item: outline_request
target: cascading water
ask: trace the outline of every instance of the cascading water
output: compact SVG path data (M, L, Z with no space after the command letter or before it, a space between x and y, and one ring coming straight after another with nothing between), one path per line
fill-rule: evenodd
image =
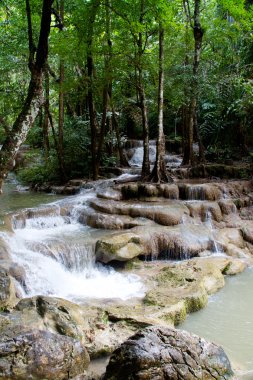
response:
M206 213L205 224L209 227L211 231L211 235L213 246L213 253L216 255L224 255L224 252L222 247L219 243L215 238L214 233L215 235L215 230L213 224L211 211L210 213L209 209Z
M129 160L129 164L132 166L136 167L140 167L142 166L143 158L143 154L144 154L143 150L143 146L138 146L140 147L135 148L134 153L131 159ZM156 155L156 146L155 141L151 141L150 143L151 143L149 147L149 159L151 164L153 164L155 163Z
M205 200L205 194L203 188L203 187L195 185L193 186L188 186L186 190L187 199L190 200Z
M136 140L134 146L129 145L131 146L130 152L131 151L129 163L131 167L136 168L140 168L142 167L143 157L144 152L143 151L143 142L141 141ZM172 154L166 154L164 158L165 158L166 166L172 168L177 168L181 165L182 161L182 157L178 155ZM149 156L150 164L154 166L156 159L156 140L150 140L149 145ZM128 152L129 154L129 149Z
M131 297L143 296L144 288L138 277L134 275L124 275L117 272L111 267L105 267L100 264L95 263L93 231L92 229L77 222L79 211L85 207L87 200L91 198L91 192L68 200L66 206L72 207L71 215L67 217L60 215L61 206L65 206L64 202L58 203L58 208L53 204L54 216L51 211L50 216L38 216L28 217L23 224L14 224L14 234L2 233L2 236L9 246L13 261L25 269L25 275L19 285L19 291L23 297L38 295L51 295L81 302L88 298L116 298L127 299Z

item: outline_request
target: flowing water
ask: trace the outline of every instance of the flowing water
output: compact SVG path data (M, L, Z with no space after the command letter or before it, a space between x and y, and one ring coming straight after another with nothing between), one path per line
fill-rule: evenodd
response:
M53 194L37 193L28 191L24 191L22 187L18 185L17 180L16 182L15 177L11 176L5 183L3 189L3 193L0 197L0 224L3 224L3 218L6 213L24 208L31 207L35 207L43 203L52 202L62 197Z
M1 236L8 244L12 253L13 260L25 269L25 276L18 286L19 292L23 297L32 296L37 294L57 296L83 303L88 298L98 298L103 299L120 298L124 300L133 297L142 297L145 291L139 277L121 274L108 266L103 266L95 262L94 251L94 243L100 237L112 232L96 230L77 222L83 209L87 207L89 199L94 198L94 190L87 190L79 195L62 199L53 195L36 194L17 191L17 184L12 182L5 185L5 194L0 198L1 222L7 212L26 207L33 207L39 204L52 201L48 206L26 214L24 219L18 218L19 214L12 220L14 228L13 232L1 231ZM222 345L232 361L238 369L238 379L253 380L253 307L251 286L253 279L253 269L249 269L244 273L226 280L227 284L220 292L210 298L210 302L206 308L189 316L181 328L195 333L217 343ZM207 214L205 225L214 234L211 215ZM220 249L216 244L214 235L214 252L219 253ZM63 208L70 210L66 215L62 215ZM187 228L187 224L182 223L182 228Z
M218 344L222 346L232 362L235 368L238 368L237 375L237 379L249 380L253 380L253 304L252 297L253 267L243 273L235 276L226 278L226 286L221 290L210 298L207 307L199 311L189 315L184 323L179 328L192 332Z
M133 149L132 148L133 154L129 162L130 166L132 167L141 168L142 166L144 152L143 149L143 145L142 141L139 141L137 146ZM182 162L182 158L181 156L166 154L165 157L165 161L167 166L171 168L179 167L180 166ZM149 158L151 166L155 164L156 156L156 141L154 140L150 140L149 149Z
M21 296L48 295L61 297L78 302L82 302L88 298L114 298L127 299L133 297L143 296L144 288L138 277L134 275L127 275L119 273L109 266L104 266L95 262L94 245L97 238L111 232L96 230L77 222L81 211L88 207L87 203L94 195L94 191L88 190L82 194L55 202L26 213L24 218L22 212L12 216L13 233L2 232L1 236L8 245L10 249L13 261L25 269L25 276L17 285ZM11 209L37 205L40 200L49 200L51 196L43 197L36 193L36 202L34 202L31 193L22 194L22 200ZM9 201L6 207L16 202L16 193L6 186L5 200ZM62 216L61 211L64 207L71 210L69 216Z

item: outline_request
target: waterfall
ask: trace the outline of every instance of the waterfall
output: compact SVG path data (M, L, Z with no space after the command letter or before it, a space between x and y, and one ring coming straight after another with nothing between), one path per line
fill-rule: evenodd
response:
M132 157L129 161L129 164L132 166L141 168L140 167L142 166L144 150L143 152L143 144L140 145L142 146L139 146L134 149L134 153ZM156 142L153 140L151 140L149 146L149 158L151 165L154 165L156 158Z
M18 290L22 297L34 296L39 294L60 297L82 303L87 298L119 298L124 300L133 297L142 297L144 293L143 286L138 276L119 273L109 266L105 267L95 261L93 229L77 222L80 211L87 207L87 202L91 197L91 192L78 196L69 198L54 204L36 209L26 210L19 214L12 215L12 223L13 233L4 232L0 234L9 247L13 261L25 269L25 275L18 285ZM63 207L69 208L69 216L60 215Z
M199 186L196 185L192 186L189 185L186 189L186 195L188 200L205 200L205 193L203 187Z
M206 225L208 226L211 231L212 246L213 244L212 250L215 255L225 255L222 247L219 243L215 238L214 233L215 233L215 229L213 225L212 216L211 212L208 210L207 209L205 220Z

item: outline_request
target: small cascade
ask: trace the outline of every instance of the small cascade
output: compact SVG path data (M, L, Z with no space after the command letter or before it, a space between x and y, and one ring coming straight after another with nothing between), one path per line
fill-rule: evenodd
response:
M186 198L189 200L200 200L204 201L206 199L204 190L202 186L194 185L188 185L186 189Z
M129 163L132 168L140 168L142 167L143 157L143 142L140 140L129 140L125 146L126 152L129 159ZM177 168L181 165L182 161L182 157L178 155L166 154L165 157L165 162L167 167L171 169L172 168ZM150 165L154 165L156 158L156 140L150 140L149 143L149 155Z
M186 214L184 214L181 219L180 224L185 225L187 228L187 225L199 225L200 221L200 220L196 218L192 218L192 217Z
M167 250L161 252L159 256L159 259L166 260L178 260L182 261L183 260L187 260L191 258L189 252L181 247L176 247L172 248L168 248Z
M222 191L222 198L226 200L227 199L229 199L228 192L226 188L224 187Z
M71 222L69 217L65 216L66 217L56 216L52 216L50 217L42 217L27 219L26 222L26 228L29 229L43 229L47 228L47 229L61 226L65 224L70 224Z
M166 166L170 168L170 169L174 169L179 167L182 163L182 157L177 155L174 155L169 154L165 155L165 158Z
M61 211L60 206L56 204L52 204L52 205L39 208L29 209L16 213L9 214L6 216L6 220L9 220L11 225L14 230L18 229L22 229L26 227L29 228L49 228L55 226L64 224L69 223L68 219L61 216Z
M129 159L129 164L134 167L139 167L139 169L142 165L143 159L143 144L134 149L134 152L130 160ZM156 142L153 140L151 140L149 146L149 158L151 165L155 163L156 157Z
M224 255L224 251L222 247L219 243L215 238L214 233L215 233L215 229L213 225L212 216L211 212L209 210L206 212L205 223L208 226L211 231L212 246L212 250L215 255Z
M33 296L38 294L55 296L76 301L81 301L87 298L116 298L127 299L133 297L143 296L143 286L138 276L130 275L125 275L118 273L112 268L103 266L95 263L94 247L93 244L86 244L85 236L89 236L89 228L76 223L72 229L66 228L72 225L59 226L56 228L36 229L25 228L21 230L16 230L14 236L3 234L2 236L8 244L12 253L13 261L25 269L25 278L20 285L19 290L23 296Z

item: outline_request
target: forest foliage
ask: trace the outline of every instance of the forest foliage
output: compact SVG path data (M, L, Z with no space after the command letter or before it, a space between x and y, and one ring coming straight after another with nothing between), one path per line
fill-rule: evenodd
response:
M203 145L206 159L240 158L250 154L253 143L252 123L253 119L253 26L253 1L237 0L77 0L69 2L63 0L51 1L51 30L48 38L49 50L46 63L43 67L43 101L25 140L32 148L41 150L41 159L37 167L23 174L23 178L32 182L38 174L41 182L48 180L62 182L75 177L87 176L97 178L102 167L125 163L121 151L126 138L144 138L145 111L147 119L148 138L158 138L158 127L159 51L160 47L159 32L163 28L164 42L163 130L166 140L181 142L182 150L186 149L186 144L191 112L194 126L192 143L198 142L198 135ZM41 28L42 0L3 0L0 4L0 143L4 143L25 103L31 76L29 68L29 43L27 3L30 7L34 46L37 50ZM201 31L201 42L199 52L199 62L195 68L196 59L196 27ZM199 14L196 20L196 6L199 6ZM194 164L196 157L185 164Z

